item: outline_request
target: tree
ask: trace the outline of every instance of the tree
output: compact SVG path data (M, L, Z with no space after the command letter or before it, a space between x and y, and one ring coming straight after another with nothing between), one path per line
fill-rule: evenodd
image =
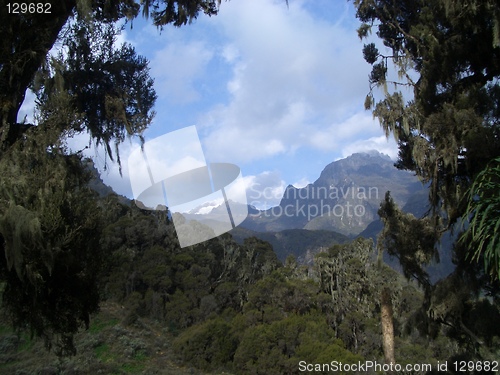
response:
M107 24L111 24L122 19L133 20L138 14L142 5L144 16L152 15L155 25L160 27L167 24L183 25L197 17L201 10L209 15L216 15L218 0L151 0L144 2L139 2L132 0L99 0L95 1L83 0L51 0L51 15L39 13L30 13L14 15L8 13L8 8L4 6L0 11L0 32L2 39L0 46L0 151L4 151L20 137L26 128L17 123L17 116L24 99L26 91L31 85L38 70L44 65L48 53L61 35L62 31L69 21L75 18Z
M332 246L328 252L320 253L314 257L320 283L320 289L331 296L331 303L333 315L332 320L332 325L337 337L341 337L346 344L352 342L352 349L357 351L362 341L360 333L363 319L371 316L375 310L373 296L377 292L372 288L374 275L373 263L370 257L373 250L373 242L360 237L350 243ZM348 319L358 312L357 319Z
M101 224L101 217L95 194L81 183L87 179L78 156L68 156L55 153L44 154L35 143L40 137L33 137L30 141L11 149L0 161L0 172L2 176L0 187L0 246L4 256L0 258L0 276L3 286L2 307L16 328L30 328L32 333L44 338L48 347L54 342L59 343L61 352L73 352L72 337L82 323L88 325L90 313L96 311L99 299L98 278L101 268L99 248L99 235Z
M392 307L391 290L387 287L382 290L381 295L381 317L382 339L382 343L384 354L384 358L386 363L396 363L394 349L395 351L394 336L393 311Z
M374 43L366 44L363 50L364 57L373 67L370 77L370 92L365 103L379 120L387 135L393 134L399 146L398 167L413 171L425 182L430 183L430 200L435 218L441 218L445 227L455 223L464 210L461 200L472 179L483 169L489 161L500 154L500 86L498 80L500 73L500 9L496 1L454 0L418 1L356 0L357 14L363 25L358 30L360 37L365 38L373 27L377 27L377 35L391 52L387 55L382 54ZM385 98L375 103L374 87L385 87ZM391 81L389 61L393 62L400 80ZM413 91L413 97L406 102L401 90L402 85ZM394 83L395 90L389 91L389 83Z
M367 43L362 50L365 60L373 66L369 77L370 89L365 105L379 120L387 136L394 135L399 147L398 168L414 171L429 188L430 210L426 218L417 219L401 213L387 196L379 213L385 225L381 238L382 246L398 256L406 276L416 278L426 290L425 311L432 320L451 328L476 352L480 342L477 330L467 326L467 312L483 303L477 295L486 289L493 293L498 290L470 260L484 257L487 272L496 277L500 263L496 255L498 211L492 204L498 199L498 190L491 187L496 184L494 161L500 154L500 8L497 1L456 0L416 1L356 0L357 16L363 23L357 32L361 38L367 38L374 27L388 52L381 52L375 43ZM463 236L463 241L455 243L454 260L457 266L455 272L435 285L429 284L424 267L435 254L434 246L441 234L455 226L462 219L471 219L470 233ZM378 99L374 90L377 86L384 89L383 99Z
M72 154L64 147L64 136L87 130L96 141L104 143L111 155L109 144L113 139L117 143L124 139L124 134L140 133L151 121L151 110L155 97L145 60L137 56L130 46L117 50L113 45L117 30L100 22L76 20L61 39L67 46L67 56L60 55L46 62L33 78L32 87L37 96L37 126L24 124L23 131L14 138L6 137L0 160L0 167L3 177L0 192L0 245L6 259L2 264L2 279L6 282L3 298L3 305L17 328L29 327L34 334L45 337L47 346L57 343L61 352L74 352L72 337L82 323L88 325L90 314L98 309L100 267L106 255L98 248L103 218L101 209L97 204L97 195L87 187L92 172L79 154Z
M100 234L106 217L88 185L91 176L80 153L71 154L64 146L65 137L87 131L96 145L103 145L110 159L119 158L117 145L128 136L140 136L152 120L155 95L146 60L136 54L131 46L115 46L116 35L120 31L113 25L120 20L131 20L138 15L142 4L144 14L150 14L158 27L171 23L178 26L188 23L200 13L216 14L216 0L154 0L140 3L133 0L51 0L51 15L37 13L9 14L7 7L2 6L0 12L0 146L0 251L5 255L0 262L0 279L3 290L2 305L17 328L30 328L32 333L44 337L49 348L54 342L60 344L61 352L74 352L72 336L82 324L88 325L89 315L97 310L99 301L99 274L105 255L99 247ZM18 114L28 88L37 95L37 114L34 124L18 123ZM58 43L63 51L55 56L48 53Z
M377 240L377 244L379 255L378 264L382 268L383 256L383 251L387 251L389 255L394 256L398 259L402 267L405 277L415 279L424 289L426 297L430 298L431 283L424 267L439 256L435 246L437 234L427 218L418 221L412 214L405 214L396 206L389 192L387 192L378 212L384 226ZM395 363L394 351L395 347L394 340L393 311L391 295L391 287L382 287L381 298L381 320L384 355L386 363Z
M395 3L383 0L355 1L358 17L363 23L358 32L361 38L367 37L372 27L377 27L377 34L391 53L387 55L382 54L374 43L365 44L363 51L364 57L374 67L370 76L370 91L365 106L373 109L387 135L393 134L399 145L398 167L413 171L426 183L430 185L431 216L436 229L441 232L451 227L461 218L469 218L475 206L472 202L474 194L467 193L476 177L486 168L489 162L500 155L500 9L496 1L449 0L431 1L406 1ZM385 87L385 98L375 103L374 87ZM400 77L399 81L391 81L389 61L393 62ZM400 89L401 85L411 88L413 98L406 102ZM392 82L396 89L391 92L387 86Z
M125 140L126 135L141 135L151 122L154 115L152 110L156 97L153 87L153 81L149 76L148 62L143 56L137 56L133 47L125 44L118 48L114 46L119 30L115 26L93 21L79 20L66 28L61 39L66 48L44 65L35 75L32 87L36 94L38 115L37 120L39 125L50 123L55 130L63 134L71 134L87 131L96 144L104 146L110 158L113 159L113 152L110 146L111 141L115 143L115 153L120 163L118 145Z
M391 256L395 256L399 261L402 267L404 276L409 279L415 279L427 294L430 293L431 283L429 276L424 267L439 259L439 254L435 246L438 239L438 235L429 218L417 219L413 215L402 212L396 205L389 192L387 192L378 212L384 226L378 237L377 244L379 251L379 258L382 258L380 253L385 250Z

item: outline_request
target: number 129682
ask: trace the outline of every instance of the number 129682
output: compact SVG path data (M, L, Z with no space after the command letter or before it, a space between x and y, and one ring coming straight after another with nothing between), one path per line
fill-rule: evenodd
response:
M51 12L52 4L47 2L48 3L43 3L10 3L6 4L9 14L50 14Z

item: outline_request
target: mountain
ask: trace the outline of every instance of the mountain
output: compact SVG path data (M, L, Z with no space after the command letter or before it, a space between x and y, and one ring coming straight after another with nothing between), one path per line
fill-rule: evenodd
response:
M255 236L271 243L280 260L284 261L288 255L293 254L301 264L310 264L315 253L336 243L342 243L355 237L372 238L375 243L382 226L377 212L387 190L393 198L403 211L412 214L416 217L422 217L428 212L428 189L411 173L398 170L388 156L373 151L368 153L358 153L344 159L336 161L326 166L317 180L301 189L288 185L279 206L267 210L254 212L237 229L230 232L238 242L244 237ZM434 282L445 277L455 269L450 255L454 238L451 233L446 233L437 245L441 261L425 268ZM397 270L401 268L398 260L384 253L385 263ZM334 237L326 236L329 231Z
M256 237L270 243L279 259L284 262L288 255L294 255L300 264L312 264L314 255L334 244L344 243L355 237L371 238L375 241L383 225L378 218L377 211L386 191L390 190L393 197L403 210L417 217L423 217L428 209L428 190L410 173L396 169L389 157L374 151L367 153L358 153L344 159L336 161L325 167L320 176L315 182L301 189L288 186L278 207L263 211L248 206L249 216L242 224L229 232L237 242L242 243L245 238ZM216 230L227 214L227 206L210 203L182 214L188 220L195 220ZM430 265L427 269L433 281L443 278L455 268L448 252L452 251L453 235L446 233L439 244L441 263ZM103 183L92 162L88 162L87 167L93 175L88 185L102 197L115 194L111 188ZM385 262L395 269L400 269L399 261L384 254ZM316 208L326 210L328 206L333 208L333 213L323 212L323 216L315 213ZM117 196L121 203L130 205L131 201L125 197ZM362 205L365 215L356 215L354 209L361 210ZM342 208L345 215L338 215ZM210 216L204 215L210 211ZM232 201L233 206L238 204Z
M352 237L359 235L372 222L377 219L377 212L381 201L385 195L386 191L390 191L395 201L401 206L405 205L413 195L425 190L420 181L411 173L397 169L390 157L375 151L364 153L356 153L344 159L338 160L326 166L316 181L303 188L296 188L291 185L287 187L278 206L250 215L240 226L259 232L277 232L290 229L331 230Z

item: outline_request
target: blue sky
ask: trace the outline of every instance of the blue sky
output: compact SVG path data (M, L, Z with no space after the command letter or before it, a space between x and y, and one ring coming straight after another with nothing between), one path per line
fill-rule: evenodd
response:
M398 151L393 140L387 141L378 123L363 107L364 99L369 89L368 78L370 67L362 58L362 43L355 32L359 25L351 2L335 0L290 0L288 8L284 0L232 0L221 3L219 15L213 17L201 16L191 24L180 28L167 26L161 32L147 20L140 18L134 20L132 30L128 24L120 39L132 44L138 52L149 60L157 94L156 117L145 134L146 140L192 125L196 125L207 162L232 162L241 168L244 184L253 191L266 189L266 199L262 196L254 203L261 208L277 204L285 187L289 184L299 187L315 180L327 164L356 152L375 149L395 157ZM103 180L121 194L132 197L126 159L139 142L133 140L122 145L123 177L119 175L117 166L111 164L102 174ZM91 154L102 171L104 162L104 150L91 150Z

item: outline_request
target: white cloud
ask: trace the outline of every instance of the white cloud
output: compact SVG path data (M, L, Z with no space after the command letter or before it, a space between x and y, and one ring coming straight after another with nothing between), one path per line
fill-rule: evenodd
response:
M232 63L236 62L239 58L240 57L240 53L237 47L233 44L227 44L227 45L223 47L221 54L224 59L227 63Z
M227 85L230 98L228 103L214 108L200 119L200 125L206 126L206 150L210 159L245 162L293 152L304 146L322 150L331 149L331 144L339 145L365 130L366 121L358 124L346 120L362 109L363 94L367 91L367 78L369 67L362 58L361 45L354 30L345 28L340 24L332 24L314 17L302 7L303 2L291 2L289 10L283 3L267 0L226 2L213 23L222 29L227 40L221 54L232 70L232 76Z
M210 213L214 208L218 207L223 204L224 204L224 200L223 199L219 199L214 201L208 202L204 205L200 207L196 207L193 209L186 212L193 214L197 214L202 215Z
M184 104L196 101L200 99L200 95L195 86L197 81L204 76L207 65L213 56L213 52L201 41L186 42L182 41L175 41L155 53L151 61L151 73L155 80L155 88L163 100L166 100L172 104Z
M342 150L342 154L344 158L354 153L359 152L364 152L372 150L376 150L391 157L391 159L396 160L398 153L398 148L396 143L392 137L388 139L384 136L379 136L366 139L358 140L346 146Z
M307 186L307 185L311 183L307 178L303 178L291 184L296 188L302 188Z
M248 204L260 209L264 209L278 205L282 197L286 187L286 183L281 179L281 175L277 172L266 171L256 175L248 176L244 176L242 180L246 191Z
M377 122L373 119L372 115L366 112L358 112L344 121L326 126L312 133L308 139L311 145L315 148L327 151L332 151L340 149L344 144L355 142L362 136L364 138L368 137L372 135L380 134L380 128Z

